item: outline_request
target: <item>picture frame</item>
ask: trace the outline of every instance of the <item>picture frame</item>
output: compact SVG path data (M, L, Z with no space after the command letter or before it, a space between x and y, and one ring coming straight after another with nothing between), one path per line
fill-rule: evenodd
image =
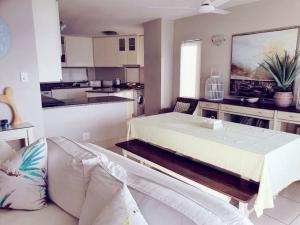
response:
M273 57L275 53L282 54L286 51L292 56L294 56L298 50L299 44L299 34L300 27L298 26L276 29L245 33L232 35L230 74L230 95L238 97L257 97L267 99L271 99L278 89L277 85L273 77L260 67L260 64L269 57Z

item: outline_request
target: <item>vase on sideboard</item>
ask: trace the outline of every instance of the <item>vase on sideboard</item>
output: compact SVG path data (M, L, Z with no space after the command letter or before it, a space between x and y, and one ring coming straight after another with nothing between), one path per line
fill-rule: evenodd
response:
M275 103L278 107L282 107L282 108L291 106L293 102L293 93L291 92L276 92L273 98Z
M299 111L300 109L300 88L299 86L297 96L296 107Z

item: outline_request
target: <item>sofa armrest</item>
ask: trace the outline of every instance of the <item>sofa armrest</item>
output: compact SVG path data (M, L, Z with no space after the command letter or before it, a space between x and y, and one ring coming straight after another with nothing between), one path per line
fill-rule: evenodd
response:
M161 109L159 114L161 114L173 112L173 108L163 108L165 109Z

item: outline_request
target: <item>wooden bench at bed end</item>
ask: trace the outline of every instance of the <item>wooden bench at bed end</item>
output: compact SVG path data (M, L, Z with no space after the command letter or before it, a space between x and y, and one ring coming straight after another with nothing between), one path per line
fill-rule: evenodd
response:
M172 153L172 152L144 142L139 140L132 140L116 144L115 145L123 149L124 156L137 160L141 163L174 177L182 181L201 189L212 190L215 194L217 193L228 197L231 203L242 210L245 214L249 214L248 203L255 197L258 192L259 184L255 182L249 181L217 169L206 164L198 162L182 156Z

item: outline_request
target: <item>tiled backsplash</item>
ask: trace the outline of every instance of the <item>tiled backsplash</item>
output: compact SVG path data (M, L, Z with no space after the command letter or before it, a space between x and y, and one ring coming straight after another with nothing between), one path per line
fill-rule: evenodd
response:
M88 79L88 72L86 68L63 68L62 70L62 74L63 82L70 82L83 81L87 81Z
M124 68L120 67L122 68L95 68L95 76L96 80L113 80L117 78L119 78L123 84L124 81L125 83L125 72Z

